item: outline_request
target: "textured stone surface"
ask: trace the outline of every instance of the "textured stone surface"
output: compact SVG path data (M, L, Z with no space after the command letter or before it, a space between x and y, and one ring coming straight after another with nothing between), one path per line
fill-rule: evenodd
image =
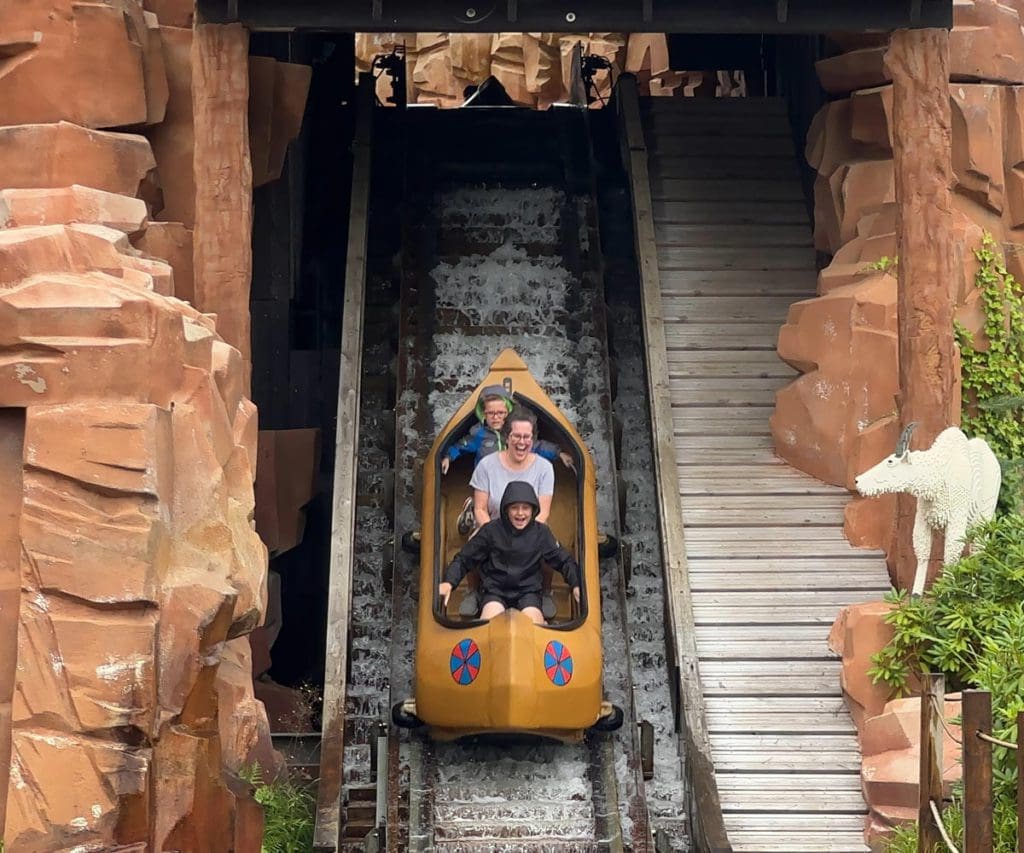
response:
M149 24L139 0L109 0L103 3L84 3L71 0L54 0L50 2L17 2L0 5L0 32L8 43L0 46L6 59L0 70L0 126L65 121L93 128L119 127L161 120L167 92L159 46L159 33Z
M194 305L194 294L192 246L192 232L181 223L173 222L149 222L145 229L132 237L131 242L144 256L164 261L172 268L174 285L172 295Z
M162 26L181 28L191 28L194 16L194 0L143 0L143 9L155 13Z
M251 850L255 814L238 804L246 790L232 790L222 778L222 763L235 768L252 756L273 764L263 710L243 684L249 655L229 640L253 629L265 605L266 551L253 529L254 409L243 393L245 368L239 354L216 337L211 319L153 289L153 275L137 268L141 262L166 271L166 264L137 257L123 233L95 225L54 225L0 230L0 394L25 412L21 435L0 421L0 466L10 466L14 446L23 483L16 508L0 502L0 519L19 514L17 664L9 706L0 680L0 725L10 718L12 751L5 837L11 850L105 849L134 844L150 849L226 850L243 837ZM224 699L238 712L223 720L224 748L218 735L220 665L226 659ZM0 520L0 596L4 593L4 526Z
M320 435L318 429L297 429L291 430L263 431L259 433L257 478L256 483L256 528L272 555L277 555L297 546L302 540L305 521L304 507L316 493L316 480L320 457Z
M0 648L8 650L17 648L19 602L20 598L20 567L21 551L20 524L22 497L22 482L24 426L24 411L12 408L0 408L0 483L4 484L0 491ZM0 656L0 767L11 767L11 720L16 671L17 655L8 653ZM4 825L8 796L9 774L0 773L0 828Z
M146 205L142 200L77 185L55 189L0 189L0 228L20 226L80 223L98 224L130 234L140 231L145 227L147 220Z
M779 336L778 350L781 357L805 374L778 392L770 422L778 454L792 464L827 482L850 487L868 458L873 465L880 447L888 454L895 439L892 418L897 390L896 281L884 273L862 274L858 282L832 288L822 297L794 303Z
M891 604L881 601L873 601L849 606L842 609L830 632L828 647L842 658L841 684L845 700L858 731L862 731L866 720L881 713L890 698L890 690L887 685L874 683L868 673L873 664L870 658L888 644L893 635L893 629L883 621L892 608Z
M48 270L50 275L67 272L103 271L90 274L123 278L143 288L168 295L174 286L172 269L161 261L142 257L132 246L123 232L100 225L74 224L69 226L53 225L0 230L0 285L13 283L32 276L34 270Z
M60 188L77 184L131 197L138 195L140 187L154 168L155 162L148 140L138 135L91 130L71 123L60 122L55 124L27 124L0 128L0 161L3 165L2 184L4 189L23 188Z
M920 697L911 697L892 701L886 704L882 713L865 721L861 734L863 791L869 808L869 842L876 842L899 824L916 821L917 815L920 744ZM958 694L950 694L946 697L944 713L946 724L943 737L943 777L945 796L950 796L953 784L961 779L960 748L961 728L952 721L962 713Z
M194 146L191 61L192 29L162 26L161 35L169 92L164 121L145 130L155 158L162 197L161 209L155 213L160 220L181 222L190 229L195 222L195 186L193 166L193 150Z
M954 27L949 36L949 79L959 82L988 82L1014 84L1024 83L1024 33L1021 28L1020 9L1009 3L990 0L953 0ZM885 45L848 39L845 44L846 52L817 62L816 69L823 88L831 94L844 94L891 82L891 74L884 65Z
M925 318L923 357L939 372L949 373L948 364L957 357L945 335L941 354L934 346L933 327L949 328L947 310L937 319L928 313L948 297L950 310L984 348L980 297L974 281L978 266L974 253L986 230L1006 247L1006 262L1012 273L1024 272L1020 254L1013 247L1024 239L1018 230L1024 223L1024 87L968 80L1015 79L1012 73L963 74L966 41L977 59L990 49L989 65L1012 66L1019 29L1005 23L1018 20L1020 8L990 3L956 3L957 26L951 34L948 100L934 86L929 116L945 101L950 107L949 123L935 134L950 139L950 175L923 164L920 185L940 193L947 182L953 192L948 202L922 198L908 200L914 246L947 245L952 253L941 269L912 273L938 290L923 300L929 311L921 313L904 306L904 314ZM848 98L832 101L816 115L808 134L805 156L818 173L815 185L815 245L834 257L819 276L818 291L824 301L835 292L862 283L873 265L888 256L888 271L898 275L902 267L891 260L906 252L896 247L896 176L893 147L896 108L891 85L853 91ZM897 429L894 402L887 414L878 400L869 417L856 416L866 397L850 383L864 370L832 360L829 339L813 322L826 317L834 323L836 316L825 309L800 308L807 316L795 315L779 337L784 355L823 384L804 379L779 394L776 437L780 454L802 468L838 483L850 484L849 475L878 461L891 449ZM893 557L893 498L852 501L846 511L846 533L854 544L885 548ZM868 53L878 60L886 45L858 38L838 40L845 49L867 52L848 61L864 69ZM888 391L897 386L898 359L888 358L872 366L875 382ZM846 413L829 411L815 391L838 386L849 409ZM948 213L949 240L935 241L936 226L928 218L943 207ZM839 340L852 338L855 328L864 331L865 314L852 312ZM960 410L956 388L944 392L950 411L937 420L948 421ZM783 443L795 430L813 442L794 452ZM913 156L925 147L927 139L915 137L903 145ZM845 91L847 86L881 82L864 77L852 84L826 85L834 91ZM917 109L925 94L915 91L905 102ZM971 20L999 21L999 31L988 24L971 30ZM839 57L819 71L832 73L846 61ZM911 128L924 128L924 118L911 116L905 123ZM891 331L893 327L868 325L872 332ZM923 73L917 68L909 75L917 80Z
M670 95L684 92L687 74L669 69L667 41L665 34L579 33L359 33L356 37L357 71L369 71L374 56L391 51L397 45L405 45L408 68L407 97L410 103L432 103L446 108L461 105L465 88L479 84L491 74L500 81L516 104L545 108L555 102L568 100L572 84L571 59L574 46L581 42L583 51L605 57L613 64L615 75L624 70L636 74L641 94ZM611 92L612 75L601 71L594 77L598 94L607 99ZM377 96L382 100L391 96L389 79L382 75L377 81ZM692 86L699 86L705 79L701 73L692 74ZM721 94L728 94L731 87L727 85Z
M250 152L254 188L280 177L289 143L296 138L301 128L312 70L309 66L278 62L270 58L254 56L249 58L249 97L248 112Z

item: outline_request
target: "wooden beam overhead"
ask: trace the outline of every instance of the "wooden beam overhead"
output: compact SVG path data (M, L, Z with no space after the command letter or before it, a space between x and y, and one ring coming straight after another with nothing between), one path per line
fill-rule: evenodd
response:
M950 28L952 24L952 0L829 0L692 0L592 0L588 2L524 0L446 0L436 3L424 3L419 0L363 0L343 4L332 0L196 0L204 19L212 23L240 22L256 30L418 31L475 32L524 31L563 32L591 31L752 34L886 31L910 27Z

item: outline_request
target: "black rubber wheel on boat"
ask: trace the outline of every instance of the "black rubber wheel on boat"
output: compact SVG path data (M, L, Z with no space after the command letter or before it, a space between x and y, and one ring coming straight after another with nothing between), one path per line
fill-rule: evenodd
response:
M618 553L619 547L618 539L614 536L606 535L603 539L599 539L598 546L598 552L599 558L604 559L612 558Z
M414 555L419 555L420 551L420 536L419 531L406 531L401 538L401 547L407 553Z
M391 715L393 723L399 728L414 729L422 727L425 723L417 716L409 712L404 709L404 702L398 702L392 708Z
M613 705L611 713L604 717L599 718L597 722L591 727L592 731L605 733L617 731L622 727L624 719L624 714L621 708Z

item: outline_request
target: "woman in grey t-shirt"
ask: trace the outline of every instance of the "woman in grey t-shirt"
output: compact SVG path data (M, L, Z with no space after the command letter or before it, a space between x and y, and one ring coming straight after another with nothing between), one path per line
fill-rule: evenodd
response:
M508 448L484 457L476 467L470 481L474 494L473 508L477 526L481 526L498 516L500 500L508 483L514 481L526 481L533 487L539 499L540 507L536 520L545 524L549 515L554 487L554 471L551 463L531 451L536 432L536 416L522 407L516 407L507 418Z

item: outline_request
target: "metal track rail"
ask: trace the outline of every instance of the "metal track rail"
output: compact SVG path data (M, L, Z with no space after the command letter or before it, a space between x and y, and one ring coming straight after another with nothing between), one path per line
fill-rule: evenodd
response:
M678 714L690 793L690 819L693 844L698 851L730 851L714 769L698 661L692 600L687 565L683 520L674 447L668 369L665 359L665 335L646 149L635 78L624 73L618 80L615 97L619 118L623 163L630 180L636 257L639 265L652 437L658 497L659 521L664 568L664 585L672 637L678 693Z
M326 653L319 780L313 848L319 851L337 850L341 828L341 805L344 776L345 706L351 601L359 436L359 415L363 344L363 321L367 252L367 228L370 194L371 147L374 95L372 75L362 74L359 80L355 137L353 143L353 169L340 358L329 573Z

